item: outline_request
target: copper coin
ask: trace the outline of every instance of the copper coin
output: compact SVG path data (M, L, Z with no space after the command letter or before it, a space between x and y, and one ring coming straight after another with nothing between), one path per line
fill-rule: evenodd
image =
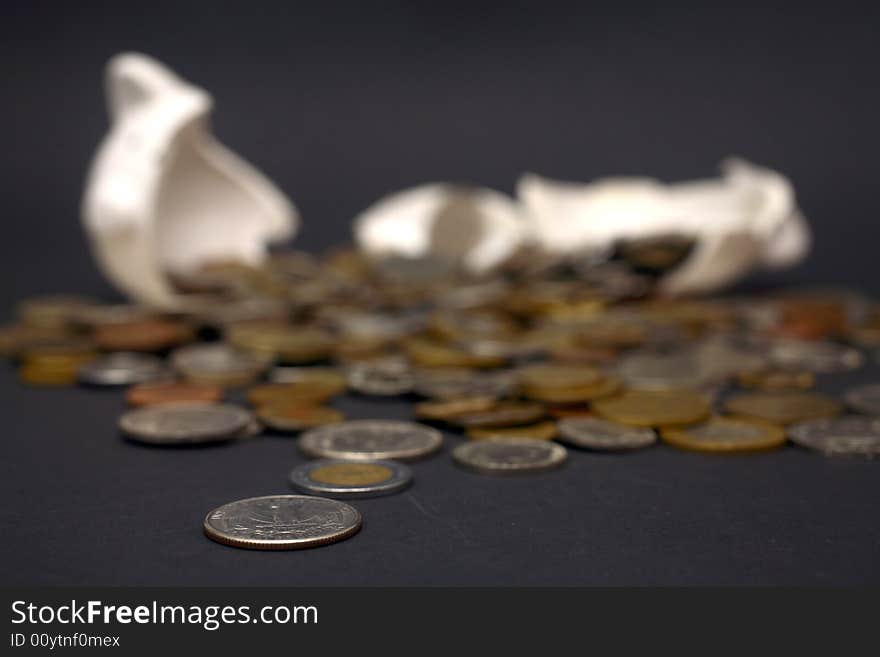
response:
M99 347L106 350L123 351L158 351L181 343L190 339L193 334L192 328L186 324L177 321L156 319L143 320L117 323L97 327L94 333L94 338Z
M203 402L207 403L220 401L223 396L223 391L220 387L212 385L178 382L161 382L137 385L128 389L125 396L126 401L129 405L138 407L183 402Z

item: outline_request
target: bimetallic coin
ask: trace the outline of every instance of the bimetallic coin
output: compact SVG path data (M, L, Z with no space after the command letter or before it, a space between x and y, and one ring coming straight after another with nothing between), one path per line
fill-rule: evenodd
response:
M358 532L362 523L361 513L349 505L335 500L318 497L299 495L275 495L240 500L226 504L210 512L204 520L203 528L207 537L220 543L239 548L266 550L283 550L316 547L346 539Z
M593 406L596 413L600 416L611 421L634 426L653 427L692 424L707 418L711 410L710 405L705 396L693 391L683 390L630 390L619 396L597 400Z
M303 492L337 498L358 498L388 495L401 491L410 485L412 481L411 469L404 464L386 460L366 462L362 461L318 460L299 466L291 471L290 480L292 485Z
M848 407L857 412L869 415L880 417L880 384L871 384L849 389L844 393L844 401Z
M537 471L556 467L562 464L567 456L565 448L553 442L513 438L478 441L464 443L457 446L452 453L454 461L464 467L484 474L508 474Z
M785 432L782 427L759 420L739 418L715 417L704 423L688 427L668 428L661 429L660 434L664 442L679 448L697 451L722 453L760 451L777 448L785 443Z
M788 437L794 442L804 447L822 452L827 455L858 455L873 457L880 455L880 418L859 416L842 416L844 417L817 419L794 424L788 428Z
M121 386L160 380L169 377L169 372L165 366L163 360L155 356L132 352L115 352L89 362L78 369L78 379L81 383L98 386Z
M388 459L405 460L424 457L440 449L443 441L442 434L435 429L409 422L388 420L356 420L314 428L302 434L298 440L298 446L306 454L313 457L347 460L371 461Z
M223 441L235 439L250 423L253 417L251 413L240 407L227 404L214 404L185 403L169 405L149 406L128 411L122 415L119 421L119 428L126 437L139 442L161 445L197 444Z
M268 367L268 362L265 358L243 351L224 343L203 343L179 348L172 353L170 358L173 368L191 382L219 385L226 387L245 385L256 379Z
M734 395L725 400L724 407L727 412L733 415L762 420L775 424L787 425L796 422L838 415L842 410L842 404L836 400L818 393L796 392L782 392L768 393L743 393Z
M545 421L534 424L510 427L493 427L485 428L473 427L466 429L466 435L472 440L493 440L509 438L518 438L536 440L552 440L557 437L558 432L556 423L552 421Z
M620 450L629 450L647 447L656 443L657 439L654 429L629 426L593 417L569 417L558 421L559 439L567 444L586 449L615 451Z
M277 431L288 431L297 432L319 426L342 422L345 416L339 411L330 407L299 404L295 402L273 402L258 407L255 414L263 424Z
M126 401L129 405L138 407L174 403L199 402L208 403L221 401L224 392L219 386L170 381L168 382L146 383L133 386L126 391Z

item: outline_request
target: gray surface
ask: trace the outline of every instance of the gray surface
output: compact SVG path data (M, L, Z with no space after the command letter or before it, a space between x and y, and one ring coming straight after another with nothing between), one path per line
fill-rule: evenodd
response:
M668 179L710 174L720 156L738 153L791 174L818 241L810 262L786 273L753 280L878 286L876 198L877 17L836 2L823 8L674 7L625 3L560 11L547 2L534 14L514 10L462 12L411 6L317 10L304 4L219 10L214 3L131 3L117 8L38 2L17 4L0 23L5 102L0 105L4 239L0 241L0 309L29 294L68 291L114 298L91 263L77 219L80 190L89 158L107 123L100 94L100 66L115 51L132 48L155 54L217 95L217 134L271 175L295 198L306 219L299 245L316 249L347 239L349 218L386 191L433 179L471 180L511 191L516 175L525 170L576 180L612 173L656 174ZM122 404L120 391L24 389L2 368L3 434L0 438L0 480L3 484L1 582L11 584L385 585L879 583L880 579L880 464L831 460L791 447L772 454L727 457L682 453L662 446L626 455L574 453L561 470L519 478L488 478L454 468L448 451L413 465L416 484L402 495L355 502L365 516L363 531L342 544L294 553L251 553L216 545L201 535L202 517L221 503L256 495L288 492L286 473L302 460L290 438L268 438L203 449L167 450L125 443L114 430ZM340 404L353 417L405 417L408 407L394 402L349 399ZM880 379L874 369L847 380L868 382Z

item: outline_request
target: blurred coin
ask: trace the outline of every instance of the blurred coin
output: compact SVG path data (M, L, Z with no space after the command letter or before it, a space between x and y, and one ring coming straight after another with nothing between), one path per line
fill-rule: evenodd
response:
M353 364L348 368L348 384L351 389L363 395L384 396L392 396L406 394L412 390L414 383L414 378L406 363L395 359L384 359L377 361L370 361Z
M249 424L253 416L246 409L228 404L181 403L143 407L125 412L119 420L119 428L126 437L139 442L162 445L196 444L223 441L235 439Z
M324 459L307 463L294 468L290 474L291 485L306 493L337 498L359 498L389 495L403 490L412 483L412 473L409 467L403 464L388 460L370 461L348 461Z
M523 386L523 395L533 400L553 404L570 404L595 400L608 397L618 392L622 383L615 377L606 376L594 384L585 386L565 387L552 386L546 387Z
M278 403L318 404L326 401L339 394L344 390L344 386L340 387L336 381L315 379L311 381L303 381L295 383L274 383L257 385L249 389L247 393L248 402L255 406Z
M880 417L880 384L869 384L848 389L844 395L844 401L849 408L857 412Z
M560 440L577 447L598 450L628 450L642 448L654 444L657 440L654 430L650 428L642 428L625 425L598 418L582 417L573 417L560 420L558 424Z
M871 457L880 455L880 418L849 415L841 417L810 420L794 424L788 428L788 436L794 442L804 447L822 452L827 455L861 455Z
M260 376L268 365L268 361L258 356L235 348L225 343L201 343L176 349L170 356L172 367L187 379L192 382L231 387L248 384Z
M459 414L451 419L455 424L465 427L500 427L526 424L535 422L545 417L546 413L544 406L540 403L520 401L500 402L486 410Z
M136 322L154 319L154 313L145 307L129 304L102 305L94 304L86 304L74 310L71 314L71 321L80 326L93 328L104 325Z
M330 356L335 345L333 337L325 331L310 326L294 326L269 322L231 325L224 334L229 343L241 349L258 353L268 358L275 358L286 363L306 363L324 360Z
M451 422L458 416L465 414L486 411L492 409L497 403L497 399L490 397L471 397L467 398L421 402L415 405L415 415L422 419Z
M463 348L424 338L410 338L403 343L403 347L409 360L415 365L428 368L432 367L453 368L494 368L504 365L505 359L495 355L475 354Z
M710 415L710 405L704 396L692 391L684 390L630 390L618 396L597 400L593 405L595 411L599 416L612 421L633 426L656 427L697 423Z
M559 419L581 417L593 417L595 416L590 405L586 403L562 404L551 404L546 405L547 414L552 417Z
M139 407L174 403L197 402L210 403L220 401L223 395L223 390L219 386L171 381L166 382L146 383L133 386L126 391L126 401L129 405Z
M179 321L156 319L145 319L145 320L122 322L101 325L95 328L93 337L100 348L113 351L143 351L150 352L163 350L190 340L194 333L192 327Z
M359 531L362 521L360 513L350 505L337 501L319 497L300 495L275 495L240 500L226 504L210 512L204 520L203 527L206 537L223 544L240 548L266 550L283 550L315 547L340 541L350 537Z
M730 414L762 420L775 424L789 424L801 421L838 415L842 410L840 402L818 393L797 392L738 393L724 401L724 409Z
M309 405L293 402L274 401L258 407L255 414L263 424L277 431L289 431L296 432L328 424L339 423L344 419L344 415L339 411L330 407Z
M404 460L420 458L439 450L443 442L443 436L439 431L416 423L388 420L354 420L312 429L301 435L298 441L299 448L309 456L347 460L378 460L389 459Z
M660 434L664 442L683 449L708 452L735 452L768 450L781 446L785 441L785 432L780 426L754 419L715 417L704 423L687 427L668 427L661 429Z
M739 386L770 392L800 390L805 390L813 387L815 383L815 376L810 372L779 369L766 369L753 372L741 372L737 378Z
M312 383L319 382L331 386L336 386L340 392L344 391L347 384L346 377L342 370L334 367L300 366L276 366L269 371L268 376L269 381L275 383Z
M153 381L169 377L169 371L165 366L164 361L158 357L146 354L133 352L116 352L98 358L87 363L78 369L78 379L81 383L98 386L122 386Z
M544 421L539 423L509 427L491 427L487 428L471 427L466 430L467 437L473 440L493 440L511 438L518 438L536 440L552 440L557 437L558 432L556 423L552 421Z
M70 334L67 328L54 326L35 326L24 324L11 324L0 327L0 356L7 357L17 357L23 352L30 348L38 347L41 343L50 343L69 338Z
M599 383L604 377L600 371L586 367L561 364L537 364L524 367L520 371L520 380L522 385L534 388L565 388L590 386Z
M481 372L461 368L446 369L422 370L415 373L414 390L419 394L425 397L448 400L475 397L504 397L511 393L517 386L517 375L511 371Z
M557 467L565 461L567 454L565 448L553 442L514 438L468 442L459 445L453 450L452 455L455 462L464 467L484 474L508 474L537 471Z
M804 370L816 373L827 373L848 371L861 367L864 361L864 356L859 350L830 342L816 342L800 340L783 340L771 344L769 351L769 358L777 366L788 369Z
M71 295L51 295L27 299L19 303L17 309L17 315L23 323L33 326L50 327L63 327L71 324L76 313L81 311L85 308L96 305L95 301L83 297Z

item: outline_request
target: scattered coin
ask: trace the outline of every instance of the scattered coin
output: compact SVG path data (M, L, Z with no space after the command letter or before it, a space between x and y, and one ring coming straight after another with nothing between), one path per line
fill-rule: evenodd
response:
M561 465L567 457L566 450L561 446L552 442L514 438L469 442L458 445L452 452L453 459L461 466L486 474L502 474L528 472L549 469Z
M880 417L880 384L871 384L848 389L844 395L844 401L848 407L857 412L869 415Z
M519 425L535 422L542 419L546 414L545 408L541 403L516 401L507 401L498 403L486 410L459 414L451 420L461 426L470 428L479 427L499 427Z
M191 339L194 333L192 327L182 322L170 320L156 319L144 319L124 322L102 324L96 327L93 334L95 341L100 348L113 351L138 351L151 352L160 351L178 345Z
M544 421L538 423L526 425L509 427L491 427L487 428L471 427L466 430L466 435L473 440L492 440L508 438L518 438L536 440L553 440L558 434L556 423L552 421Z
M219 386L171 381L154 383L146 383L133 386L126 391L126 402L130 405L135 407L177 403L196 402L209 403L221 401L224 392Z
M290 474L290 480L293 486L306 493L337 498L358 498L388 495L401 491L412 483L412 473L409 467L401 463L389 460L369 461L318 460L298 466Z
M162 359L151 355L133 352L115 352L90 361L78 369L78 379L81 383L98 386L123 386L154 381L169 377L169 372Z
M300 405L311 405L323 403L342 392L335 383L326 383L316 381L315 382L259 384L247 390L247 398L249 403L255 406L277 403L296 403Z
M496 372L479 372L464 368L438 368L418 371L415 376L414 387L415 392L425 397L444 400L463 399L474 397L486 397L499 398L511 394L517 386L517 378L515 374L506 371Z
M69 295L53 295L49 296L36 297L22 301L17 308L17 315L23 323L31 326L50 327L60 327L70 325L76 314L84 309L97 304L93 300L79 296Z
M578 447L597 450L619 451L637 449L647 447L656 443L657 437L653 429L649 428L635 427L592 417L570 417L558 421L559 439L568 444Z
M252 382L261 375L268 365L268 361L261 357L242 351L224 343L202 343L179 348L171 354L172 367L191 382L231 387L245 385Z
M791 369L804 370L816 373L823 373L842 372L856 369L862 366L864 362L864 356L858 349L830 342L798 340L782 340L775 343L770 347L769 356L772 362L779 367Z
M708 452L737 452L769 450L783 445L785 441L785 432L780 426L754 419L715 417L704 423L687 427L668 427L661 429L660 433L664 442L683 449Z
M203 529L208 538L233 547L263 550L283 550L315 547L341 541L354 535L361 528L362 520L361 514L348 504L334 500L319 497L299 495L275 495L244 499L226 504L210 512L204 520Z
M330 407L309 405L286 401L276 401L258 407L255 414L263 424L277 431L288 431L297 432L319 426L342 422L345 416L339 411Z
M415 405L415 413L418 418L429 420L452 422L456 417L467 414L488 411L495 407L498 403L496 399L491 397L472 397L468 398L421 402Z
M768 393L742 393L731 396L724 403L725 410L733 415L762 420L775 424L787 425L795 422L832 416L840 414L842 410L842 403L819 393L795 392L782 392Z
M253 415L241 407L225 404L181 403L143 407L125 412L119 420L119 428L126 437L139 442L161 445L175 445L217 442L235 439L250 424Z
M753 372L741 372L736 380L740 386L768 392L803 390L812 388L815 383L815 376L812 372L778 369L766 369Z
M711 410L708 402L704 396L688 390L630 390L619 396L597 400L593 406L596 413L600 416L611 421L633 426L656 427L692 424L699 422L709 416Z
M414 383L413 376L405 362L387 359L378 361L356 363L349 368L348 375L348 384L351 389L361 394L380 396L395 396L405 394L412 390Z
M870 457L880 455L880 418L859 416L842 416L844 417L816 419L795 424L788 428L788 437L794 442L804 447L822 452L827 455L860 455Z
M312 429L302 434L298 440L299 448L309 456L347 460L383 460L388 459L405 460L421 458L439 450L443 441L442 434L435 429L409 422L389 420L354 420Z

